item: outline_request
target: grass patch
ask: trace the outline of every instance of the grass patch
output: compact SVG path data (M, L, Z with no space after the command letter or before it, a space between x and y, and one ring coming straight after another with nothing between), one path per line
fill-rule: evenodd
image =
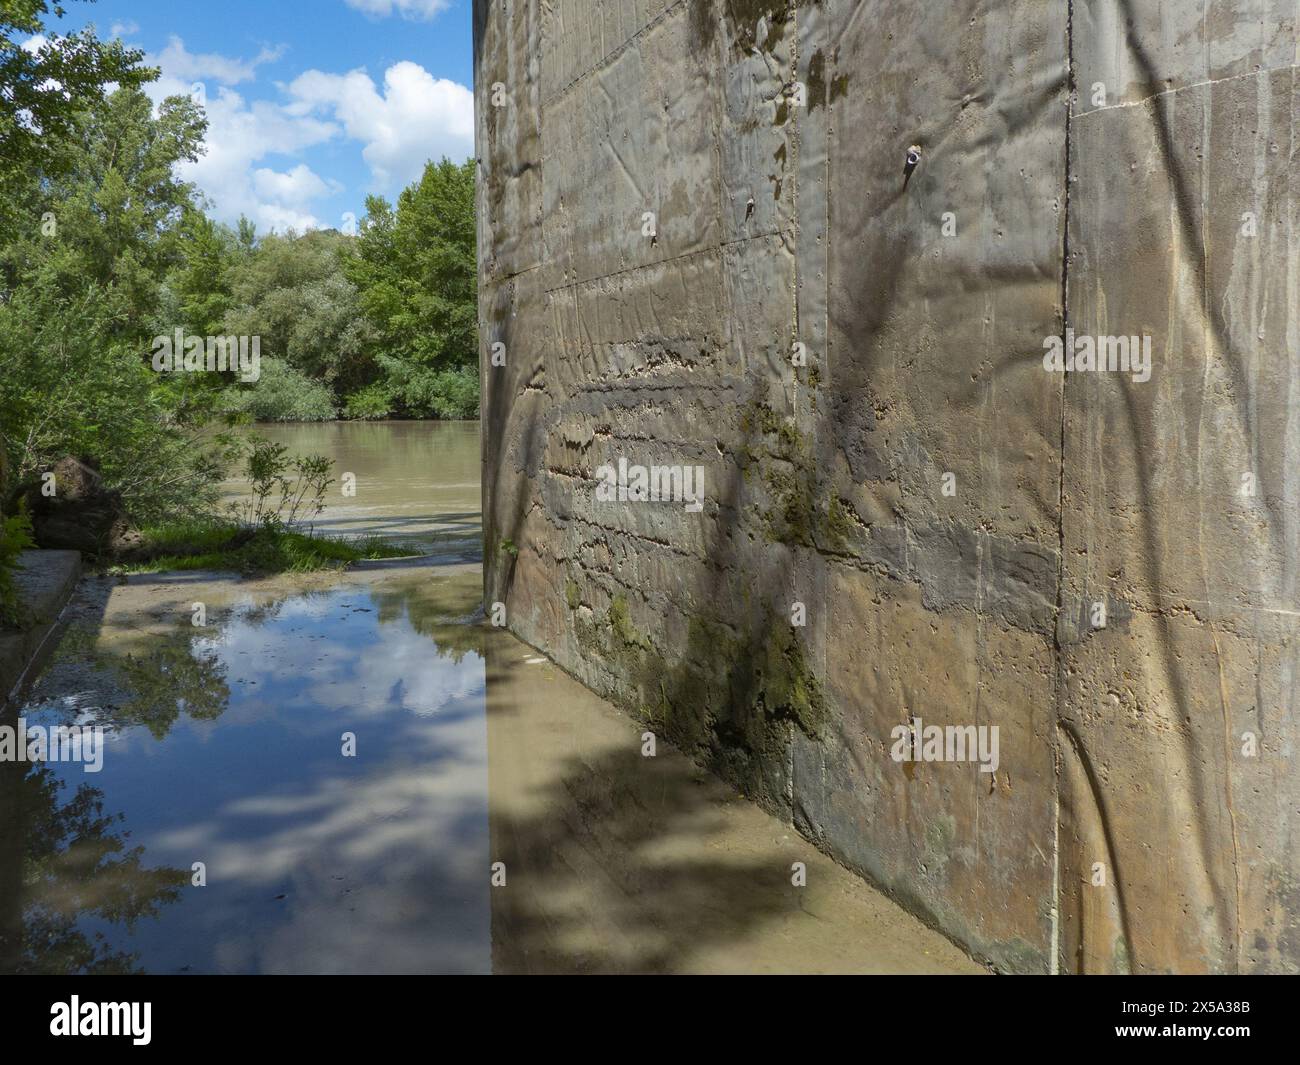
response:
M190 522L142 530L143 544L132 551L130 557L113 566L109 572L131 574L183 570L211 570L234 571L247 575L295 573L342 568L365 559L394 558L418 553L416 549L374 537L351 539L327 537L271 527L250 528L226 522Z

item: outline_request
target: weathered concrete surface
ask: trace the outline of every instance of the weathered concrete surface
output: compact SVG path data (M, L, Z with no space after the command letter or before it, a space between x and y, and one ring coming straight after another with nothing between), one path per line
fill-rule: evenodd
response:
M1297 6L1292 2L1138 3L1108 0L1075 7L1074 68L1079 94L1071 124L1069 320L1080 333L1147 333L1154 338L1154 373L1146 385L1112 374L1073 374L1066 385L1063 545L1066 559L1060 628L1062 959L1071 968L1113 971L1294 971L1300 963L1300 786L1295 686L1300 482L1300 231L1297 227L1298 159ZM1088 626L1086 603L1110 603L1107 627ZM1097 861L1108 866L1105 888L1080 887ZM1105 101L1091 99L1095 83L1105 83Z
M81 570L80 554L76 551L56 550L29 550L20 553L13 576L19 607L19 624L17 629L0 631L0 710L7 706L11 696L29 673L71 593Z
M1297 389L1296 22L1293 2L884 2L478 0L475 7L483 363L485 590L514 630L980 956L1009 971L1300 970L1294 690L1299 416ZM1152 377L1045 370L1043 341L1077 332L1153 337ZM705 505L597 500L597 469L618 462L704 467ZM891 730L909 722L999 728L1000 764L894 761ZM1257 218L1257 236L1240 236L1244 211Z
M987 972L951 943L834 862L666 744L644 758L639 727L507 634L491 631L483 643L488 681L486 707L492 858L508 869L507 887L491 891L493 971L501 972L809 973L979 974ZM797 861L806 869L806 884L793 886L791 869Z

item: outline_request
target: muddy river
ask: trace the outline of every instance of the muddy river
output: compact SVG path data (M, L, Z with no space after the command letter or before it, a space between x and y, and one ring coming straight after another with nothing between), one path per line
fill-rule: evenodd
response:
M286 446L292 455L322 454L333 461L335 483L327 490L325 511L312 522L316 531L330 535L378 535L428 551L468 543L478 546L481 535L480 514L481 480L479 422L385 421L266 424L256 426L259 434ZM225 483L226 498L233 500L242 496L247 484L237 479Z

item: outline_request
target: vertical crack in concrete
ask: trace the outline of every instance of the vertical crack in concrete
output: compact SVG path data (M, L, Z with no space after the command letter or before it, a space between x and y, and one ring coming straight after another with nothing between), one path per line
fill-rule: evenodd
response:
M1064 561L1065 557L1064 504L1066 450L1066 385L1069 374L1062 373L1060 396L1060 471L1058 485L1058 550L1056 612L1053 628L1053 655L1055 668L1053 744L1054 748L1053 859L1049 973L1059 975L1061 900L1060 867L1060 795L1062 771L1060 748L1061 701L1063 697L1063 659L1061 641L1061 622L1064 605ZM1064 171L1062 207L1061 326L1062 351L1066 350L1066 330L1069 322L1068 279L1070 252L1069 216L1071 167L1071 121L1074 93L1073 44L1073 0L1067 3L1066 32Z

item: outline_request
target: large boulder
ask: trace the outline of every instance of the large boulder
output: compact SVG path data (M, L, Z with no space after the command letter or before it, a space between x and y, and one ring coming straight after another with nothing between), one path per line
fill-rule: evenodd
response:
M92 460L66 457L57 462L50 471L53 480L43 476L25 484L20 493L32 518L34 538L40 548L76 550L88 555L100 555L110 553L131 535L120 493L105 486L101 475Z

